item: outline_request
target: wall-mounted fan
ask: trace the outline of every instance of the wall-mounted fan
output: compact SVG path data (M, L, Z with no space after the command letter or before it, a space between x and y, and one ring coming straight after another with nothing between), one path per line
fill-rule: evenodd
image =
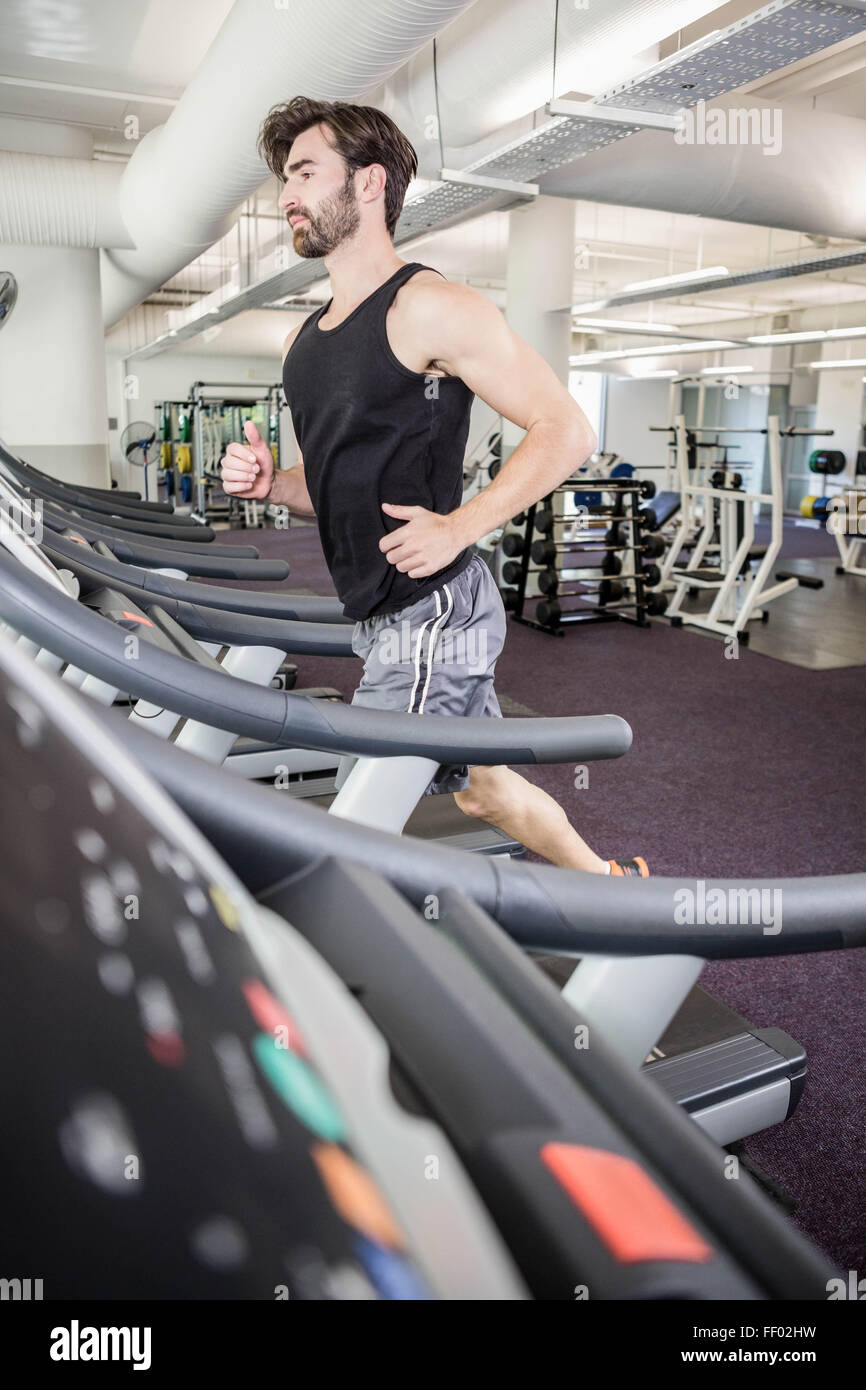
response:
M159 455L159 445L156 428L151 422L132 422L123 431L120 444L122 454L131 466L144 468L145 500L149 500L148 495L148 466L156 461Z
M12 272L0 271L0 329L4 326L16 304L18 293L17 282Z

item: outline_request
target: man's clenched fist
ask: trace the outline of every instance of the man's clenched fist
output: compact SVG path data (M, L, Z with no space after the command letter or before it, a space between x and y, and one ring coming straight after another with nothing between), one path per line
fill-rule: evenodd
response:
M225 493L247 499L264 500L270 492L274 481L274 460L268 445L262 438L254 421L249 420L243 425L247 444L235 442L229 444L221 465L222 488Z

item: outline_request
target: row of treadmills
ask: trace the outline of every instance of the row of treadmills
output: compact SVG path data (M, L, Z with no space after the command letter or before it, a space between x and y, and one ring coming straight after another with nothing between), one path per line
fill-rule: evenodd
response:
M696 986L705 959L839 949L866 943L866 876L703 885L743 909L737 923L683 926L674 907L686 881L606 879L523 862L519 846L424 791L439 764L579 762L625 755L632 732L616 715L494 720L398 714L347 706L329 692L274 687L288 656L353 654L338 600L205 584L200 578L286 581L289 569L135 494L60 484L0 446L0 791L5 809L2 965L4 1265L50 1271L45 1298L237 1298L366 1299L823 1299L834 1272L747 1176L729 1182L723 1147L789 1115L806 1081L805 1053L780 1029L756 1030ZM782 892L783 931L769 934L754 911L762 890ZM531 957L556 957L560 990Z

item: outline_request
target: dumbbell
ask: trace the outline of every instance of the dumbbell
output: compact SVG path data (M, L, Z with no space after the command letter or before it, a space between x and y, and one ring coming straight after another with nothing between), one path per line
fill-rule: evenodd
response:
M627 518L614 521L608 529L605 536L606 543L623 548L630 548L633 532L629 526ZM657 518L652 509L647 509L645 513L641 513L641 517L644 524L638 528L641 535L641 543L645 544L647 537L643 531L654 532L657 526ZM658 537L659 541L664 549L664 542Z
M661 583L662 575L660 567L653 563L643 567L642 572L643 581L647 587L652 588Z
M607 555L601 567L596 566L586 567L584 571L587 578L591 579L600 572L605 577L619 574L621 570L621 561L614 555ZM514 560L508 560L502 568L502 578L504 583L508 585L519 585L522 573L522 565L520 561ZM544 576L551 575L556 579L558 574L552 569L528 569L528 577L537 577L540 585Z
M598 581L587 579L565 580L563 589L563 582L556 571L548 569L539 572L539 587L545 595L552 596L561 592L574 595L580 595L589 590L597 589L599 604L615 601L624 597L626 592L626 585L619 579L604 578ZM578 584L580 588L572 589L571 584Z
M726 482L726 473L722 470L715 470L710 477L711 486L715 488L720 488L739 489L742 485L742 475L738 473L734 472L729 482Z
M647 500L655 496L656 486L652 480L639 480L629 477L587 478L579 475L554 489L555 493L569 492L575 489L574 498L576 504L583 505L582 495L594 492L607 492L628 494L635 493Z
M514 533L507 533L502 540L502 548L505 555L512 558L522 555L525 543L525 537Z
M541 600L537 606L535 615L538 622L549 627L554 627L558 625L561 615L561 607L555 599Z
M646 606L649 613L656 616L663 615L667 609L669 604L669 598L667 594L663 593L654 593L649 595Z
M544 626L554 628L559 624L562 614L561 606L555 598L541 600L538 604L535 612L536 620Z
M593 553L600 551L618 552L623 550L634 551L650 558L656 558L663 554L665 547L661 537L651 535L644 538L640 545L633 546L618 539L610 540L613 527L605 535L605 543L595 543L555 542L549 539L532 542L531 557L537 564L547 566L554 564L558 555L569 552L578 556L583 550Z
M666 546L663 536L652 532L652 527L649 534L642 534L640 545L634 548L630 543L629 533L622 523L618 522L609 529L605 536L606 543L618 549L634 549L641 550L646 557L657 558L664 554Z
M544 534L552 531L555 523L570 524L574 521L575 517L557 517L551 508L545 508L535 513L534 524L535 528ZM605 525L610 517L609 509L602 513L586 518L582 524L588 528Z

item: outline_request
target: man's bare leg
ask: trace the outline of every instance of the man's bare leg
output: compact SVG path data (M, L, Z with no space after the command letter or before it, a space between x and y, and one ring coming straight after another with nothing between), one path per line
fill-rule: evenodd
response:
M532 851L546 858L556 865L601 874L608 872L606 862L593 852L570 823L564 810L549 794L506 766L472 766L470 770L470 788L455 794L455 800L461 811L495 826Z

